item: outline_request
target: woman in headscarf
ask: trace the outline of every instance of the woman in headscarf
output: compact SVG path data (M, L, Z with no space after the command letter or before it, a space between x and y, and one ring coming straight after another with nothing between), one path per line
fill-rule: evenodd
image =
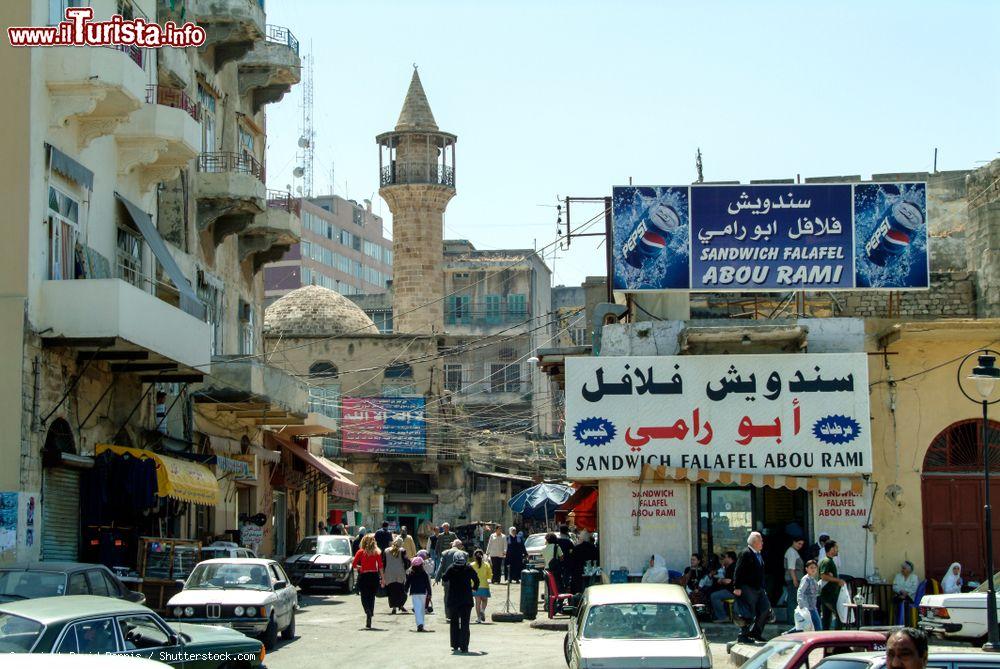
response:
M435 572L435 565L427 550L420 550L416 555L422 559L422 567L431 579L433 580ZM433 613L432 596L432 589L429 584L427 592L425 609L427 613Z
M366 533L366 528L363 526L359 526L356 538L352 542L352 550L355 554L359 550L363 539Z
M653 554L650 559L649 563L649 567L643 575L641 582L646 583L669 583L669 573L666 564L665 558L659 554Z
M961 564L957 562L953 562L950 566L941 581L941 586L943 594L954 594L961 593L964 582L961 575Z
M385 564L384 578L388 602L391 609L391 614L395 614L397 609L406 614L406 590L405 586L406 580L406 570L410 567L410 562L403 547L403 541L402 537L396 537L383 556Z
M506 555L504 559L508 572L508 580L513 583L519 583L522 570L523 572L525 558L527 554L523 542L523 534L517 532L516 527L510 527L507 539L507 548Z
M907 560L901 564L901 570L894 578L892 587L897 601L901 600L905 600L912 604L916 596L916 592L919 585L919 580L913 570L913 563Z

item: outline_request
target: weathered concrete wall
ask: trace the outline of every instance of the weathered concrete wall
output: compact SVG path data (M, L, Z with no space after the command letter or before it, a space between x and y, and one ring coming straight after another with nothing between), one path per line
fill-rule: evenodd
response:
M967 235L968 269L976 273L979 315L985 317L1000 317L1000 158L968 175L968 222Z

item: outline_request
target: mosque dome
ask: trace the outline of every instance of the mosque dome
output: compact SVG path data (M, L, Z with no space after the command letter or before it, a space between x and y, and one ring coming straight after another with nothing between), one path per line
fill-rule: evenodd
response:
M308 285L288 293L270 305L265 312L263 328L265 334L273 336L296 337L358 335L379 334L378 328L367 314L357 305L335 291L321 286Z

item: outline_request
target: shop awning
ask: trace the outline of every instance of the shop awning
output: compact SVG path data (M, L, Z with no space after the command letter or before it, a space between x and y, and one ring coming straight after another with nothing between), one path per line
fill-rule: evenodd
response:
M290 440L282 438L272 434L271 436L280 443L280 445L322 475L326 476L330 480L329 491L334 496L352 500L358 500L358 485L349 479L339 471L343 469L323 457L310 453L304 448Z
M556 520L560 521L563 517L568 522L572 516L573 523L577 528L595 532L597 528L597 518L598 490L595 486L581 485L575 491L568 500L556 510Z
M136 457L153 459L157 466L157 492L159 496L202 505L215 506L219 501L219 488L215 476L209 468L203 465L144 450L100 443L96 448L97 455L108 450L120 455L128 454Z
M740 485L751 485L761 487L796 489L811 491L836 491L862 493L866 482L860 477L801 477L778 475L749 474L725 471L692 469L686 468L654 467L648 464L643 466L640 480L647 481L687 480L692 482Z

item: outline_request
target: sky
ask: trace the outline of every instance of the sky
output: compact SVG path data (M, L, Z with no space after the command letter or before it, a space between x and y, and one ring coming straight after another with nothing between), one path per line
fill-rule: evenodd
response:
M269 0L267 23L288 27L314 59L315 194L334 193L357 200L371 199L391 231L391 212L378 195L378 151L373 137L394 127L416 62L439 128L457 135L456 194L445 214L445 238L467 238L479 248L542 248L556 285L579 285L586 276L606 274L601 238L576 239L566 251L557 245L557 198L610 196L613 184L686 184L695 180L695 153L701 147L706 181L764 179L932 170L936 147L939 171L976 168L1000 155L1000 0L781 2L590 0L404 0ZM302 120L302 85L268 108L268 186L281 189L302 184L293 178ZM573 205L574 228L602 212L601 205Z

